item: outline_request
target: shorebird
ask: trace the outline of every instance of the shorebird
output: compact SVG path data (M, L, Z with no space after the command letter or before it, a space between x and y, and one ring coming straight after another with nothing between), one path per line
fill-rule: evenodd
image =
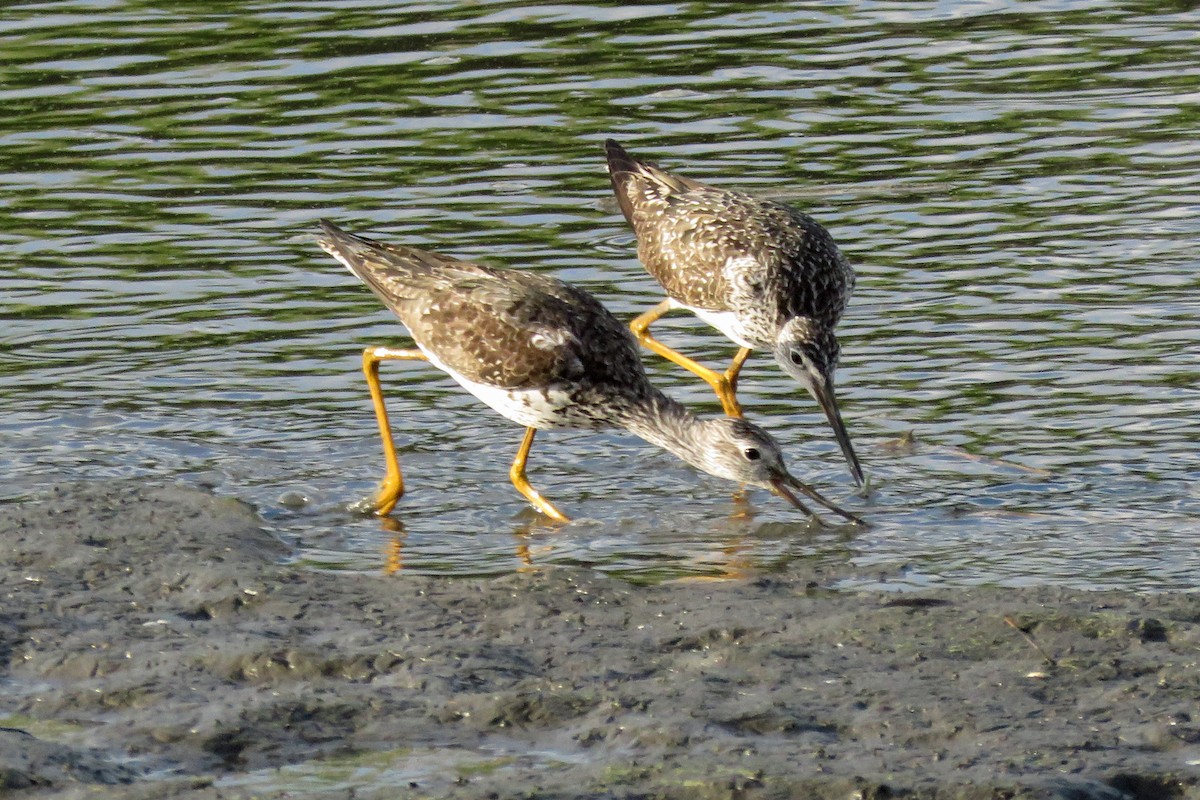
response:
M713 475L770 490L807 514L813 514L792 492L793 488L848 520L860 522L788 473L777 443L763 429L743 419L700 418L653 386L645 374L634 339L628 329L586 291L550 277L524 271L496 269L405 246L386 244L348 233L323 219L318 244L367 285L406 326L417 348L366 347L363 365L383 443L387 472L369 505L378 515L388 515L405 490L378 377L381 360L427 360L497 412L527 429L509 472L513 485L538 511L559 522L569 520L526 480L526 462L538 428L623 428Z
M856 276L824 226L788 205L713 187L666 171L630 155L611 138L605 146L612 185L622 213L635 232L640 262L665 290L667 298L632 321L631 330L642 345L704 379L714 389L727 416L740 417L742 412L735 394L739 372L753 349L770 350L781 367L812 394L830 423L856 483L863 486L863 473L842 418L833 386L840 349L834 330L849 301ZM652 338L648 327L673 308L688 309L741 347L725 373L717 373Z

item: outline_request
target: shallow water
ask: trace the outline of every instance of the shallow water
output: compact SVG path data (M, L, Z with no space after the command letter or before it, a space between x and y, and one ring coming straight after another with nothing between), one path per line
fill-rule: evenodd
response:
M1200 231L1200 13L1192 3L972 3L568 4L531 7L513 2L254 2L231 15L203 5L115 1L8 4L0 16L0 182L5 200L0 278L3 497L16 501L67 475L173 477L250 501L316 565L376 570L398 531L399 559L407 570L473 575L578 563L640 579L768 572L800 559L859 564L873 585L1051 584L1192 589L1199 583L1200 351L1197 238ZM521 433L427 366L387 364L385 379L409 488L391 527L346 511L382 474L378 440L359 366L362 346L405 341L399 323L311 240L319 216L383 238L558 275L586 286L626 318L660 298L635 258L632 236L610 198L600 145L611 134L639 153L698 178L791 201L823 221L859 270L858 290L843 324L839 396L875 492L860 501L817 407L763 355L748 363L740 393L748 412L782 440L794 472L869 517L870 529L814 529L785 504L759 491L740 505L726 486L625 435L551 432L538 437L530 478L578 522L560 530L539 525L506 480ZM671 316L662 337L716 366L735 349L693 318ZM648 355L652 375L673 395L715 414L719 407L703 383Z

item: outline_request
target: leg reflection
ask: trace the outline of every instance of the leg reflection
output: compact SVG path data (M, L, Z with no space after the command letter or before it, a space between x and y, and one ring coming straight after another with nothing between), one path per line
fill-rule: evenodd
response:
M533 533L558 530L558 526L549 524L539 519L515 529L513 533L515 540L514 551L518 564L516 571L521 573L534 571L538 569L537 561L548 557L554 551L554 546L549 540L541 539L545 543L535 544ZM385 575L393 575L400 572L405 566L404 553L404 545L407 538L407 532L403 522L392 517L384 517L379 519L381 529L389 535L382 549L382 570Z
M516 570L520 573L526 573L535 571L539 569L538 562L546 560L555 549L552 540L547 538L535 539L535 533L542 532L556 532L560 530L559 526L547 524L543 519L535 519L514 529L513 533L515 540L515 554L519 562Z
M399 572L403 567L403 543L407 536L405 527L401 521L390 517L384 517L380 519L380 528L390 534L383 550L383 574L392 575Z

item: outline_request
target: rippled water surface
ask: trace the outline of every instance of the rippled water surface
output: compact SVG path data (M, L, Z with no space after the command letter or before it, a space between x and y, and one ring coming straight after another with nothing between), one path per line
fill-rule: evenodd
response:
M578 563L643 579L778 570L799 559L858 564L887 585L1038 584L1193 589L1200 581L1200 393L1200 14L1194 3L1070 2L523 4L508 2L250 2L218 14L206 3L94 2L8 3L0 14L0 252L0 433L6 498L17 501L62 478L171 477L251 501L316 564L374 570L389 547L408 570L469 575ZM858 291L840 330L842 408L875 487L859 499L817 406L761 354L748 362L740 393L749 414L778 435L795 472L869 517L868 530L811 528L792 508L757 490L741 505L726 485L627 435L549 431L538 438L529 474L577 522L561 530L540 525L506 480L521 433L425 364L386 364L385 384L410 488L389 525L346 511L382 474L378 439L359 365L365 344L404 344L403 329L369 292L312 243L319 216L383 238L560 276L589 288L626 319L661 297L636 260L632 235L611 200L600 147L605 136L693 177L791 201L824 222L859 271ZM714 366L724 365L735 347L686 314L661 322L661 337ZM651 374L670 393L711 414L720 410L705 384L650 355Z

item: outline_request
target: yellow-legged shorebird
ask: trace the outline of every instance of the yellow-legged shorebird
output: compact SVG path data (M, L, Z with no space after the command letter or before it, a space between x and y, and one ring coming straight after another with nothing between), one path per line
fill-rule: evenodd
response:
M406 326L418 349L366 348L364 366L384 446L387 473L370 505L377 514L389 514L404 490L378 376L379 362L391 359L427 359L494 410L528 429L509 471L514 486L540 512L558 521L568 520L526 478L526 462L537 428L623 428L713 475L770 490L811 514L790 490L795 489L848 520L860 521L787 473L778 445L763 429L741 419L700 418L649 384L631 333L590 294L562 281L529 272L495 269L404 246L388 245L345 232L324 220L319 245L363 281Z
M841 348L833 331L849 302L856 275L826 230L813 219L787 205L713 187L668 172L628 154L615 140L606 140L608 168L621 211L635 231L640 262L665 290L668 298L635 319L630 328L642 345L705 379L715 390L727 415L742 416L736 396L737 377L752 349L770 350L781 367L809 391L825 413L857 484L863 485L863 473L840 412L833 382ZM741 347L724 374L704 367L651 337L648 326L674 308L688 309Z

